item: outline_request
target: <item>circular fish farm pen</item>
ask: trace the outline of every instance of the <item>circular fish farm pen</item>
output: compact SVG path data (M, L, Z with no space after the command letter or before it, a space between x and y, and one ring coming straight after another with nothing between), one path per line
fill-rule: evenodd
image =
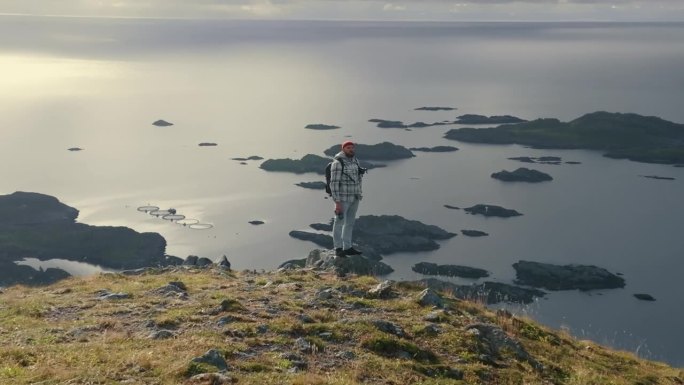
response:
M137 211L146 213L151 215L183 226L195 230L204 230L214 228L213 224L202 223L197 219L186 218L186 216L181 214L177 214L177 210L172 208L165 210L160 209L160 207L151 205L137 207Z
M199 223L197 224L193 224L188 226L189 228L197 230L202 230L214 228L212 224Z
M153 211L159 210L160 208L156 206L142 206L137 208L138 211L143 212L149 213Z

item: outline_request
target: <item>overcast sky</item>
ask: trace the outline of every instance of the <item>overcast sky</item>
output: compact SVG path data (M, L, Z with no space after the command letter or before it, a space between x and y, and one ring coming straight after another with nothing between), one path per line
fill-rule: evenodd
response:
M0 0L0 14L59 15L72 16L123 17L257 19L415 20L458 20L473 21L496 20L524 21L593 20L622 21L684 21L684 0L458 0L454 1L442 0L385 1L375 0Z

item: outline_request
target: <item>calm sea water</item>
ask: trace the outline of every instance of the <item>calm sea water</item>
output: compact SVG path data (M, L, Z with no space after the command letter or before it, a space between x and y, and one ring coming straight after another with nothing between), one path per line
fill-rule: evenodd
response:
M286 259L304 257L315 246L289 238L287 232L330 219L332 207L321 192L294 187L296 182L320 180L320 176L266 173L253 161L244 166L229 158L258 155L268 158L295 157L316 153L349 137L370 144L386 140L407 146L457 145L461 151L443 154L418 153L415 159L394 162L368 175L360 214L397 214L455 231L478 228L491 234L484 238L454 237L435 252L389 256L384 260L396 269L391 279L419 279L410 266L419 261L462 264L489 269L494 280L510 283L515 276L511 264L521 259L558 263L594 264L624 274L628 286L623 290L554 293L532 305L512 309L555 327L568 328L573 334L680 366L684 365L684 334L680 333L684 304L682 297L684 168L607 159L591 151L532 150L518 146L474 145L443 140L447 126L409 130L377 129L368 118L431 122L451 119L460 114L511 114L525 118L552 117L568 120L598 110L641 113L684 123L684 24L267 22L0 17L0 192L33 191L53 195L81 211L78 221L95 225L121 225L162 234L168 241L167 253L183 257L192 254L214 258L226 254L236 268L272 269ZM502 183L488 177L491 172L523 166L507 157L553 155L583 164L533 166L554 176L554 182L533 185ZM215 226L208 230L194 230L136 211L139 206L175 207L181 214ZM498 204L525 213L523 217L504 219L476 217L442 207L447 204L465 207L478 203ZM458 107L454 112L421 112L413 108L432 105ZM336 124L341 130L315 131L302 129L308 123ZM657 302L640 302L631 296L639 292L651 293ZM75 273L92 273L91 267L69 264L64 267ZM653 174L678 178L674 181L649 180L639 176ZM169 128L150 125L159 118L176 123ZM262 219L267 224L253 227L247 221ZM217 147L198 147L199 142L216 142ZM82 147L85 151L69 152L69 147Z

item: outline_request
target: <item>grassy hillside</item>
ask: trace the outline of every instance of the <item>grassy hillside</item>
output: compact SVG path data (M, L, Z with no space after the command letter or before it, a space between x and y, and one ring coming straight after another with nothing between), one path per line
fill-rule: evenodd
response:
M618 352L547 329L531 321L489 311L479 304L454 299L442 292L443 311L417 303L423 288L406 284L395 284L388 298L369 296L367 292L379 283L369 276L340 278L332 274L302 270L269 273L225 272L218 269L188 270L176 266L138 276L110 275L68 279L44 288L11 287L0 292L0 384L186 384L195 383L284 384L494 384L683 384L683 371L658 363L642 360L627 352ZM218 363L192 362L212 349ZM224 361L228 369L221 376L201 374L215 372Z

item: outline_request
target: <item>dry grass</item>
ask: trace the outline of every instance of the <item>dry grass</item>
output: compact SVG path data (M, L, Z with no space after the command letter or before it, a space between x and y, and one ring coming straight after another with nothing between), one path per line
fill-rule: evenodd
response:
M682 371L663 364L641 360L629 353L613 351L590 342L573 340L567 333L551 331L529 320L494 314L479 304L449 299L450 314L437 324L442 332L436 335L421 332L427 323L422 319L431 310L419 307L414 298L422 288L398 284L399 297L388 300L358 298L337 290L331 300L316 300L316 293L323 287L339 288L343 285L366 291L379 282L369 277L353 277L342 281L333 275L302 271L279 273L223 273L217 270L179 271L133 277L110 275L66 280L45 288L12 287L0 294L0 384L116 384L128 381L135 384L189 384L188 373L213 369L199 365L191 367L190 361L211 349L220 350L231 368L230 374L241 384L322 384L343 385L366 384L561 384L573 385L610 384L620 385L684 384ZM495 322L511 336L521 342L527 351L545 366L541 372L505 353L494 366L482 361L483 345L476 337L465 332L465 326L473 322ZM154 294L154 290L171 281L182 281L188 287L187 298ZM376 319L388 320L402 327L409 334L403 339L380 331L371 322ZM97 299L96 291L103 290L131 293L132 299L109 301ZM151 332L163 328L173 331L174 338L155 340L149 338ZM299 355L308 364L305 370L290 372L296 365L286 354ZM454 368L463 372L463 380L443 377L444 368ZM308 352L299 352L294 343L300 337L313 346ZM304 313L313 321L304 324L298 317ZM277 286L296 282L301 288ZM230 305L219 306L227 298ZM402 356L399 351L409 352L409 356Z

